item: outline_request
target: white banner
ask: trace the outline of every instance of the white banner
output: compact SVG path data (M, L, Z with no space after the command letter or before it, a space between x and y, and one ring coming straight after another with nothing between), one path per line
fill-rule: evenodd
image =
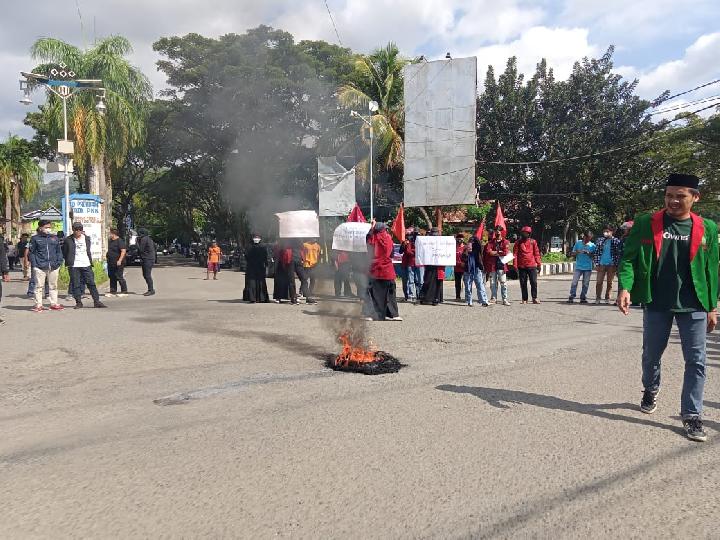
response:
M292 211L275 214L279 220L279 238L317 238L320 236L319 231L319 220L315 211Z
M71 198L70 202L73 215L73 222L79 222L83 224L83 231L86 236L90 237L91 241L91 253L93 260L103 260L103 255L102 250L103 240L102 236L103 232L103 225L101 204L98 200L94 200L87 198Z
M456 262L456 241L454 237L450 236L418 236L415 243L416 251L416 264L423 266L455 266Z
M347 216L354 206L356 201L355 190L355 169L346 170L343 166L338 163L335 157L318 157L319 216Z
M342 224L335 229L333 236L332 250L336 250L352 252L367 252L366 237L372 225L368 223L348 222Z

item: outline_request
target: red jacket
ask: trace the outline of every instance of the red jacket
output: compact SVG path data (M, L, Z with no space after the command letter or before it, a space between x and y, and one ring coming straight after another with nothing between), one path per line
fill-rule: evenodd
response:
M465 244L460 244L456 246L456 264L454 268L454 273L464 273L466 269L464 261L462 259L463 254L465 250Z
M493 239L489 241L484 251L483 259L483 263L486 274L487 273L495 272L497 270L502 270L507 271L507 265L502 265L502 268L497 268L498 258L507 255L509 250L509 242L504 238L499 240ZM498 255L490 255L490 250L498 252Z
M415 254L416 254L414 242L406 241L401 245L402 260L401 265L404 268L415 267L416 263Z
M534 268L539 267L542 263L539 248L537 242L531 238L526 239L521 239L516 242L514 246L514 263L517 268Z
M373 247L373 259L370 268L369 274L372 278L380 280L394 280L396 276L392 260L393 250L394 248L392 238L386 229L378 233L371 232L368 239L368 243Z

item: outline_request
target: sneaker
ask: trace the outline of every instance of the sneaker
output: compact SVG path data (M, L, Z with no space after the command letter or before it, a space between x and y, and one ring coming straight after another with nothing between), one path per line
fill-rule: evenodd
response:
M273 303L280 304L281 302L281 301L277 299L273 299Z
M107 308L107 306L101 302L100 303L99 301L94 303L94 308Z
M44 311L44 309L42 305L35 305L32 309L33 312L40 313Z
M601 303L601 299L599 298L598 298L595 300L595 304L598 305L602 304Z
M574 299L573 297L569 297L567 301L568 304L572 304L574 303Z
M147 291L147 292L142 295L147 297L150 296L151 296L156 294L154 290L150 291Z
M64 306L63 306L59 304L51 304L50 307L51 310L55 311L59 311L64 310Z
M581 299L580 302L582 304L588 304L588 300L586 299Z
M642 400L640 406L640 410L644 413L648 414L652 414L656 410L657 406L657 397L659 390L655 392L644 390Z
M533 298L532 303L536 305L540 304L540 301L536 299L534 299Z
M74 309L82 309L84 307L81 301L77 301L74 307Z
M612 304L611 303L611 300L608 298L605 299L605 304L608 305Z
M466 302L466 306L471 307L473 306L473 304L468 302Z
M698 416L689 418L683 419L683 426L685 427L687 436L689 440L700 442L705 442L707 439L707 435L703 428L702 419Z
M403 321L402 317L398 316L396 317L386 317L385 321Z
M503 300L502 303L503 306L509 306L512 304L507 300Z

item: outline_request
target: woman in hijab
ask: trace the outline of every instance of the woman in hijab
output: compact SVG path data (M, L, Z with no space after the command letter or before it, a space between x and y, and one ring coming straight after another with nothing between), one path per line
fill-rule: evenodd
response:
M285 241L281 241L277 247L275 256L276 262L276 268L274 280L274 287L273 298L276 303L281 303L282 300L290 300L292 305L298 305L295 281L295 266L293 256L293 249L289 242Z
M372 304L372 316L365 317L368 320L380 320L403 321L399 315L396 297L396 276L392 260L393 250L393 242L385 223L377 223L373 221L372 228L368 235L367 241L372 257L369 274L371 279L369 290L369 299Z
M245 288L243 296L243 300L253 303L265 303L269 302L269 298L266 281L266 275L268 259L268 255L266 247L260 243L262 238L256 233L253 237L253 242L246 254L246 260L247 266L245 280Z

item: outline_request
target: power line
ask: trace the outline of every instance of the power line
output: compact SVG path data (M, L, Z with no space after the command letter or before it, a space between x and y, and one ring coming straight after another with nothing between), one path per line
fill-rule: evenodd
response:
M324 0L324 3L330 18L333 27L339 44L344 47L344 46L341 39L336 25L331 11L328 4L327 0Z
M714 84L720 83L720 78L715 80L711 81L695 87L695 88L678 93L662 99L658 104L683 95L687 94Z
M661 114L678 110L710 101L720 99L720 95L716 95L710 97L693 101L683 104L677 104L669 108L656 111L648 114L650 116Z

